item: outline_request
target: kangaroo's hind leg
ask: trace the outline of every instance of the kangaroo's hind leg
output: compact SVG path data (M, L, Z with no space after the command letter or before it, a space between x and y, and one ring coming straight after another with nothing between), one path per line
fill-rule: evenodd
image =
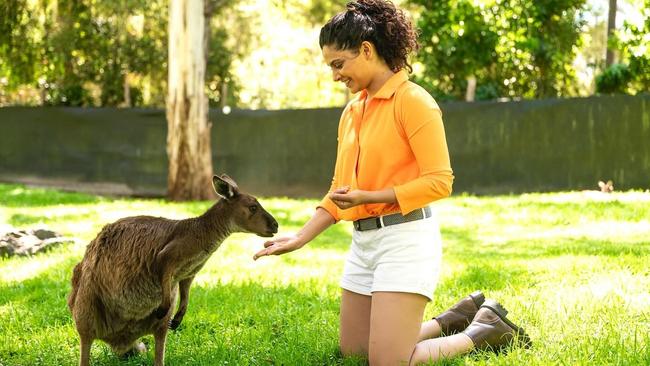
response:
M177 329L182 321L187 309L189 298L189 291L194 277L191 277L179 282L180 302L178 310L175 315L173 319L170 323L169 328L173 330Z
M165 314L161 320L157 320L158 316L155 314L151 314L149 318L154 318L155 328L153 328L153 332L155 344L155 351L154 366L164 366L165 346L167 333L169 329L169 324L172 313L171 309L168 309L166 316ZM177 292L175 288L171 295L171 303L174 304L177 298Z
M80 334L80 355L79 366L90 366L90 352L93 341L92 337L86 336Z
M154 366L164 366L165 347L166 339L168 328L167 322L163 322L154 332L155 347L155 351Z
M73 314L75 319L75 324L79 335L80 343L80 353L79 366L90 366L90 353L92 344L95 338L95 335L89 322L82 317L78 316L78 314Z
M82 288L77 295L75 301L71 303L72 315L76 329L79 335L80 343L80 355L79 366L88 366L90 363L90 354L91 346L96 336L96 329L94 321L95 317L92 302Z

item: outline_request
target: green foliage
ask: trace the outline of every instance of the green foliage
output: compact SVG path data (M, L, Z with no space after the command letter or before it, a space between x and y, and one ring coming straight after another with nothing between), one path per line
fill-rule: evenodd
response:
M604 72L596 77L596 89L598 93L610 94L619 93L625 93L631 80L633 75L628 66L624 64L613 64L613 65L604 70Z
M586 0L523 1L517 0L491 0L480 2L468 0L445 0L434 3L424 0L410 0L423 9L417 26L422 30L421 41L423 48L418 57L425 69L420 78L423 85L435 95L444 99L460 99L464 96L468 77L473 75L477 80L477 99L493 99L497 97L524 98L541 98L576 94L574 85L575 75L571 65L575 55L575 49L580 41L579 34L584 21L579 14Z
M304 14L308 21L315 25L323 25L333 16L345 9L345 6L350 0L312 0L304 10Z
M167 71L167 24L168 0L99 0L91 2L76 0L46 0L34 2L11 0L5 4L8 16L1 16L0 29L12 29L0 35L0 79L6 78L5 89L13 93L22 85L40 91L42 104L59 105L86 106L94 105L107 106L127 105L127 98L131 106L143 105L164 106ZM209 37L206 80L231 80L232 51L226 44L231 33L217 25L210 28L212 33ZM235 0L208 0L206 9L212 18L221 16L230 9Z
M33 39L29 37L22 37L22 35L34 35L34 29L35 21L31 15L27 5L27 0L7 0L0 3L0 47L0 80L0 88L4 86L8 88L12 88L20 84L31 81L32 74L34 73L35 65L38 55L38 50L35 45Z
M650 365L648 276L650 197L649 192L617 192L607 195L568 192L487 197L457 196L436 203L444 244L444 259L439 285L423 316L428 320L471 292L480 288L489 297L499 300L509 311L509 319L525 328L534 341L531 350L514 349L500 354L477 352L439 363L446 365ZM253 260L251 255L261 248L264 240L245 233L231 236L198 274L192 288L188 310L181 328L168 335L166 361L172 365L362 365L368 361L341 357L337 351L340 292L338 283L349 244L351 226L343 221L329 229L304 248L290 254ZM113 199L12 185L0 185L0 221L19 226L42 224L81 241L27 258L0 258L0 363L7 365L76 365L79 356L78 337L66 305L72 268L81 257L89 240L107 223L126 216L143 214L181 218L202 213L212 202L169 203L161 200ZM296 230L310 217L318 201L263 198L260 202L278 219L282 232ZM119 359L99 340L92 346L91 355L94 364L122 366L153 364L153 336L143 338L150 351L126 360Z
M419 60L427 67L421 83L432 87L435 94L441 99L463 99L467 76L476 76L479 80L483 80L487 77L486 71L496 56L494 50L498 41L497 33L490 29L482 13L480 8L474 6L472 1L468 0L442 1L434 6L426 6L422 13L418 25L421 30L421 43L422 47ZM423 5L428 2L419 2Z
M614 65L597 77L597 83L599 79L603 85L598 87L598 92L605 93L611 93L615 92L633 94L645 92L650 92L650 0L644 0L644 4L641 10L644 19L643 24L639 25L634 24L628 21L624 21L624 26L622 31L618 33L612 42L614 47L618 48L620 53L621 65Z

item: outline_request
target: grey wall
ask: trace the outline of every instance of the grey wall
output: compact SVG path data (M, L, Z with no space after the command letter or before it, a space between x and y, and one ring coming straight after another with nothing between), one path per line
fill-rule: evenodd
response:
M616 189L650 188L650 96L615 96L607 97L510 102L449 103L441 105L456 180L454 192L500 193L595 188L598 180L613 179ZM163 195L166 187L166 125L164 111L163 110L0 107L0 181L49 184L64 188L107 193L142 195ZM335 157L337 124L341 108L309 110L258 111L235 110L229 116L211 110L214 171L231 174L243 189L256 194L301 197L320 197L329 186Z

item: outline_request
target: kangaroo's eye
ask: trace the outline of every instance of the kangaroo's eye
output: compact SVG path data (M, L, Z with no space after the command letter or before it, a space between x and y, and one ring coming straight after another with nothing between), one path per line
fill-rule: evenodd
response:
M249 210L251 213L255 213L257 211L258 207L256 206L249 206Z

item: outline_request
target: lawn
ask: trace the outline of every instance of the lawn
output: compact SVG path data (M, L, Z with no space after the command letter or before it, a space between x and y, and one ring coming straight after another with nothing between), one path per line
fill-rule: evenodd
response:
M650 192L621 192L605 195L576 192L555 193L482 197L458 195L434 204L442 229L445 256L442 280L424 315L429 318L453 304L456 300L477 289L502 302L510 312L509 317L527 330L534 342L532 350L513 349L506 354L475 353L443 364L461 365L650 365ZM352 229L348 222L335 225L302 250L289 255L251 260L264 239L247 234L232 235L207 263L194 282L188 311L181 329L168 336L166 357L167 365L364 365L362 360L341 358L337 353L339 288L338 282ZM30 258L0 258L0 365L76 365L78 358L78 338L66 305L72 267L82 258L85 246L105 224L122 217L142 214L179 218L198 215L210 206L211 202L173 203L157 200L109 198L0 184L0 223L26 229L42 225L78 240ZM260 198L261 203L279 220L281 232L296 231L310 215L318 201L280 198ZM154 351L123 361L117 359L103 342L95 341L90 361L99 365L152 365ZM145 337L145 343L152 349L153 337Z

